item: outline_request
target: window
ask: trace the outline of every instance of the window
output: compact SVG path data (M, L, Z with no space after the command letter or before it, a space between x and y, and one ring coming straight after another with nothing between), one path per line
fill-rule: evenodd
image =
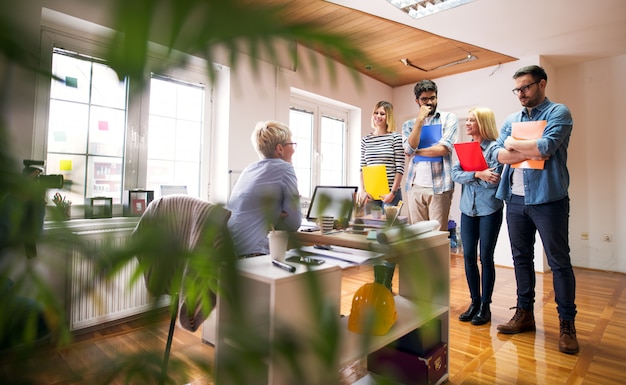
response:
M201 142L203 122L204 86L191 84L152 74L150 90L150 104L148 138L147 173L146 187L150 190L159 191L161 185L185 185L189 195L199 196L200 184Z
M58 77L51 80L47 150L46 166L48 174L60 174L64 176L64 193L74 204L82 204L87 197L112 197L116 203L120 202L123 180L123 160L126 130L127 84L125 80L119 81L115 72L94 58L55 48L53 52L52 65L52 73Z
M161 185L185 185L190 196L208 195L208 181L203 181L202 169L208 168L208 156L202 153L209 143L205 125L211 109L211 98L206 96L207 74L203 62L194 61L188 68L173 69L167 74L152 74L150 81L140 92L131 92L133 85L127 80L119 80L116 73L98 58L96 44L57 34L48 34L49 40L43 39L42 50L53 73L56 77L38 90L39 100L36 122L36 137L34 147L34 159L46 159L46 174L62 174L65 181L62 189L48 191L48 203L53 194L58 191L81 209L87 198L108 196L114 200L114 214L120 214L124 191L135 188L153 190L158 198ZM72 210L73 215L80 215L80 210Z
M304 197L311 197L315 185L345 185L347 178L346 172L347 164L347 157L346 144L348 136L347 123L348 112L339 108L298 98L292 98L289 125L294 135L294 141L298 143L297 150L294 155L293 161L298 181L300 194Z

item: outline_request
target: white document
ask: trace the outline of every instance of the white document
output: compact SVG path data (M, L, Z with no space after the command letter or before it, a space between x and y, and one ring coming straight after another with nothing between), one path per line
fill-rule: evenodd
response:
M301 248L304 251L318 255L322 257L326 257L343 261L349 262L353 264L363 264L370 260L382 257L383 253L337 246L329 246L330 250L319 249L312 246L305 246Z

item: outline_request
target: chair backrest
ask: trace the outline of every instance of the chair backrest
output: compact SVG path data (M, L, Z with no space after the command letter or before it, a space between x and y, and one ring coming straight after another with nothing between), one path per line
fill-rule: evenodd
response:
M189 305L185 300L184 280L197 283L209 291L207 283L197 278L212 275L208 272L196 270L198 265L211 266L211 264L189 263L189 258L211 258L225 254L234 256L234 250L227 225L231 212L223 207L197 198L185 195L167 195L154 200L150 203L140 219L133 233L133 238L138 248L136 256L145 279L146 286L150 294L157 296L167 294L175 296L180 294L181 302L181 325L191 330L198 327L205 316L199 313L198 309L203 298L196 296ZM195 314L187 326L183 320L183 307L186 320L189 314ZM211 304L215 302L215 294L211 291L205 294L210 295Z

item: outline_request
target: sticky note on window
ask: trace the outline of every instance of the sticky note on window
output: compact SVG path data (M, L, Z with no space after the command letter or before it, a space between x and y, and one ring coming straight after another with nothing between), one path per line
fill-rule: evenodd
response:
M66 140L66 135L65 131L54 131L53 136L55 141L60 142L65 142Z
M102 131L108 131L109 128L108 121L99 121L98 124L98 129Z
M68 87L77 88L77 78L66 76L65 81L66 86Z
M60 160L59 169L61 171L71 171L72 169L72 160Z

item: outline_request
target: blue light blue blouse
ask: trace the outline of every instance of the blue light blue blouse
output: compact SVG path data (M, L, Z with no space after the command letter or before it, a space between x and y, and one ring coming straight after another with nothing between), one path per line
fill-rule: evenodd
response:
M293 165L278 158L262 159L248 166L239 177L226 206L232 213L228 223L228 227L231 233L236 251L240 255L255 253L269 254L269 242L267 236L271 226L278 230L297 231L302 222L297 184L297 179ZM287 213L287 217L280 217L283 211Z
M503 201L495 197L498 185L484 181L474 176L475 172L471 171L464 171L461 167L458 161L452 166L452 179L456 182L462 184L462 190L460 202L460 209L463 214L473 217L489 215L503 208ZM480 144L485 159L489 168L495 168L494 172L501 173L503 168L497 159L498 150L495 141L483 140Z

